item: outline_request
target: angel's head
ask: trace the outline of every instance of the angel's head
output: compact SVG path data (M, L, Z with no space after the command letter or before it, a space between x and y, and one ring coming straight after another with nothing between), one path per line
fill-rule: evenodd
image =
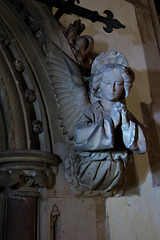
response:
M121 65L123 64L114 63L110 63L104 64L104 63L100 65L98 61L98 68L96 64L96 70L92 76L90 84L90 89L92 97L96 99L100 99L105 98L109 101L111 101L115 102L122 99L126 98L129 94L130 89L134 80L134 74L132 70L127 66Z
M134 80L134 74L130 68L122 66L123 65L108 63L110 64L105 65L100 69L98 73L93 76L91 81L90 84L90 89L93 96L94 97L100 99L104 97L108 98L109 101L117 101L126 98L129 94L130 89Z

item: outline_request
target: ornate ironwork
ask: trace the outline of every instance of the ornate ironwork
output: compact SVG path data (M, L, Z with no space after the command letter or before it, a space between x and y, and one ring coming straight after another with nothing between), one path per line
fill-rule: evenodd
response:
M72 13L81 17L86 18L90 20L94 23L98 21L103 23L107 26L102 28L108 33L111 33L113 30L113 28L117 29L121 28L125 28L126 27L122 24L116 19L114 19L114 17L113 13L109 10L104 10L106 11L102 12L108 16L102 16L96 11L92 11L88 9L84 8L74 4L75 2L76 1L79 3L79 0L67 0L68 1L60 0L36 0L42 2L47 5L50 6L58 8L58 9L54 16L56 19L60 19L60 18L64 13L67 14L72 14Z

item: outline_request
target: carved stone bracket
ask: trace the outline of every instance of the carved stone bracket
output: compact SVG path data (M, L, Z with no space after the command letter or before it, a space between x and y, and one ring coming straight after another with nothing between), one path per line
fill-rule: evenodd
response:
M44 187L51 188L54 184L54 177L55 168L58 164L58 158L52 154L47 152L44 152L36 150L16 150L14 151L0 152L0 187L10 189L10 193L14 195L20 194L21 195L32 195L38 191L40 187Z

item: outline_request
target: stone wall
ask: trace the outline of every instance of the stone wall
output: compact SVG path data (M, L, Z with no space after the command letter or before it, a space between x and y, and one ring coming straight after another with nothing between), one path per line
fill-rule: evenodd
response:
M159 223L160 209L159 205L160 189L154 187L159 181L159 179L155 181L152 165L155 160L151 146L151 142L149 145L149 152L143 155L134 155L135 166L139 181L140 193L135 195L132 188L130 194L119 198L114 197L109 199L91 198L83 198L77 199L69 192L63 184L62 169L59 185L55 194L51 191L47 204L49 212L51 212L52 206L56 203L59 207L61 213L60 217L57 221L57 239L69 240L73 239L102 240L121 240L150 239L158 240L160 235ZM111 10L114 14L115 18L125 25L125 29L114 30L110 35L104 32L102 23L96 23L94 24L87 20L81 19L86 25L86 30L84 33L92 36L95 41L95 53L108 50L120 51L127 57L130 67L135 71L136 79L130 95L127 100L127 105L130 111L141 121L145 121L147 130L155 127L159 132L159 73L160 69L159 60L159 53L157 41L151 15L156 18L155 12L154 15L151 8L152 1L142 1L103 0L100 5L98 0L88 1L81 0L81 6L97 11L101 14L107 9ZM61 23L66 26L71 22L78 17L65 15L61 20ZM42 208L42 217L48 219L48 215L43 213L46 206L45 202ZM149 142L152 138L154 142L152 147L159 144L155 141L156 137L149 136ZM156 164L159 159L158 155L156 159Z
M91 35L95 40L94 54L98 54L103 51L115 51L122 52L128 60L130 66L135 73L136 78L131 93L127 99L127 107L134 114L138 120L146 125L146 131L148 142L148 152L143 155L138 155L134 154L134 162L130 162L130 169L127 176L127 191L123 197L113 197L111 198L75 196L70 190L64 176L65 172L62 162L58 168L56 174L56 183L53 189L40 188L36 196L41 196L37 202L37 225L33 228L37 230L36 236L37 240L112 240L133 240L137 239L158 240L160 235L159 221L160 211L159 203L160 193L160 184L159 171L160 167L159 158L160 116L159 115L159 75L160 69L159 60L159 34L156 15L152 0L131 0L127 1L121 0L91 0L93 1L80 0L81 6L98 11L100 15L103 15L104 10L109 9L114 13L114 17L126 26L124 29L118 29L109 34L103 31L103 23L96 22L94 24L88 20L82 19L86 26L85 34ZM25 11L22 12L18 5L19 1L9 1L5 2L1 0L4 10L0 20L7 25L7 33L12 32L10 49L13 50L13 45L21 49L24 55L22 57L26 67L31 76L29 79L36 78L39 88L33 87L39 94L37 100L44 102L39 105L45 107L41 115L36 101L34 104L35 109L41 117L44 126L46 126L44 133L39 135L39 144L36 148L49 152L51 151L56 152L55 143L64 141L65 137L59 127L58 114L55 97L52 90L46 65L45 41L45 36L49 37L65 52L73 58L71 51L68 47L68 44L64 44L64 37L60 31L58 25L47 8L27 0L21 0L29 11L31 16ZM64 15L60 21L66 27L78 17L73 15ZM2 226L5 224L5 219L1 216L5 215L5 203L4 198L1 194L0 205L1 214L0 221ZM4 234L1 226L0 231L0 237ZM11 223L16 218L15 213L13 219L10 215ZM62 153L65 152L65 145L62 145ZM42 139L49 131L48 138ZM10 26L9 18L14 22ZM25 18L24 14L28 14L29 19ZM26 70L23 74L24 80L26 76ZM47 120L44 119L46 115L50 118ZM22 125L22 130L19 132L25 132ZM31 148L35 148L35 145L29 146ZM19 139L20 144L23 142Z

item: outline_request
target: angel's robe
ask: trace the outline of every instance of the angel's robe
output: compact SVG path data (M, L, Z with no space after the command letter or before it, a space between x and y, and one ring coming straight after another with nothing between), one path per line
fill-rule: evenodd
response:
M146 144L144 135L142 130L139 124L130 119L126 125L122 126L119 125L115 130L114 125L109 113L103 107L99 101L95 102L95 103L88 105L75 127L75 146L79 151L80 160L78 164L78 169L76 174L79 180L79 183L91 189L96 189L108 191L114 187L122 181L125 171L128 154L127 149L139 153L144 153L146 150ZM126 117L131 118L129 115Z

